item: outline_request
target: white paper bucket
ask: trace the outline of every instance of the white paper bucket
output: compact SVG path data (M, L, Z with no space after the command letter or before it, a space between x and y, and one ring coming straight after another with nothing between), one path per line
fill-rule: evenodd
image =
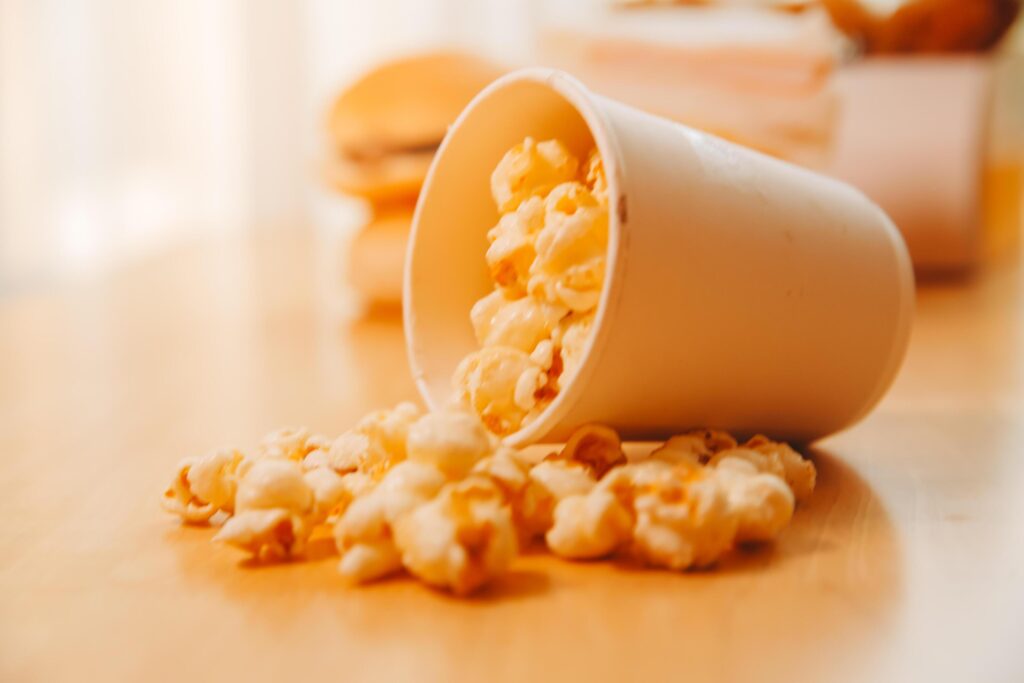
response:
M629 439L656 439L694 427L713 426L744 434L759 432L804 443L842 429L863 417L890 386L904 355L912 317L913 276L904 241L883 211L852 187L593 94L567 74L542 68L511 73L482 90L453 125L433 162L417 206L404 278L405 331L411 367L420 392L430 408L442 408L452 397L451 376L460 359L477 348L468 313L473 303L492 288L485 262L486 232L499 218L489 191L489 176L505 151L528 136L560 139L581 156L596 143L603 158L610 189L610 232L607 276L592 335L579 370L539 418L506 439L512 445L563 439L579 424L595 421L611 424Z

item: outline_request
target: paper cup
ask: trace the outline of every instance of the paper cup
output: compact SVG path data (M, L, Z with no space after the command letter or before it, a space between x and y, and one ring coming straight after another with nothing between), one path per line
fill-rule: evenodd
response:
M492 288L485 262L486 232L499 218L489 191L489 176L505 151L528 136L560 139L580 155L596 143L604 161L610 189L610 231L607 275L594 327L580 368L542 415L506 439L511 446L565 438L578 424L603 421L631 439L658 439L691 428L713 426L745 435L757 432L805 443L849 426L865 415L887 390L904 356L912 316L913 276L904 242L883 211L852 187L593 94L566 73L534 68L507 75L484 89L459 117L445 139L429 173L415 213L404 278L406 339L411 367L420 392L431 409L443 408L452 398L451 376L460 359L477 348L468 313L473 303Z

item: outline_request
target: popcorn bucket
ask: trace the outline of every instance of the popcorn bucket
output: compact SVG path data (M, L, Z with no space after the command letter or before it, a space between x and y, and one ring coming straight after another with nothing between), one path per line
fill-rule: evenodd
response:
M478 348L468 315L473 302L493 288L484 258L487 231L499 218L489 191L490 174L507 149L527 137L560 139L580 157L596 144L604 160L610 198L608 269L595 323L579 369L542 414L506 439L510 446L565 439L575 426L603 421L631 439L657 439L695 427L714 426L742 435L760 432L785 440L808 442L847 427L865 416L890 386L905 353L912 318L913 276L905 245L886 213L852 187L596 95L564 72L530 68L507 75L481 91L453 125L434 160L417 207L404 275L404 318L409 359L420 393L432 410L445 406L452 398L451 377L461 358Z

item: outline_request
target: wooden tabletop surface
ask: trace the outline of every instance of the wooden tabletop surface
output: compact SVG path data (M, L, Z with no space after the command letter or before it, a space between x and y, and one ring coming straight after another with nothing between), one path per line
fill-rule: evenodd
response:
M813 449L821 486L776 547L737 557L715 571L678 574L633 569L612 563L570 564L535 552L519 559L510 575L474 600L458 601L402 578L363 588L345 586L332 559L258 568L246 567L235 551L210 544L211 531L183 528L159 509L158 497L179 458L223 445L250 445L272 428L297 423L334 435L368 410L414 396L397 317L381 315L346 325L325 304L331 291L313 239L266 235L183 247L101 279L9 295L0 304L0 681L159 680L559 680L1022 681L1024 670L1024 283L1014 264L992 268L972 279L926 285L919 293L917 320L906 364L888 398L862 423Z

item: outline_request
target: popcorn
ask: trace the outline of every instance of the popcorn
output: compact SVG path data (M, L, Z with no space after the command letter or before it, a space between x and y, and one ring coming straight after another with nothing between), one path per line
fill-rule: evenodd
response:
M391 530L386 517L383 496L371 493L355 499L335 524L334 535L336 546L340 556L339 571L345 578L354 583L360 583L374 580L395 572L401 568L400 557L391 537Z
M634 502L636 521L633 533L633 551L636 556L651 565L675 570L709 566L732 547L737 527L737 519L730 509L726 495L714 479L685 468L682 476L667 477L660 481L658 486L647 489L637 495Z
M483 347L510 347L529 353L533 351L538 344L548 339L559 322L568 312L567 308L528 298L523 298L512 300L506 298L499 289L478 301L471 310L471 318L478 341Z
M608 230L607 185L599 153L592 149L582 172L577 159L557 140L538 142L528 138L507 152L491 176L492 193L502 217L488 233L489 246L485 258L496 288L474 304L469 315L480 349L464 358L454 373L453 382L457 398L480 416L488 430L504 436L517 431L541 414L579 367L603 288L607 256Z
M481 459L493 450L494 444L491 437L476 417L467 413L450 411L427 414L414 423L409 431L408 454L411 460L432 465L452 477L463 476Z
M729 506L737 518L737 528L735 538L736 542L770 541L775 539L792 518L795 501L793 492L782 479L773 474L760 472L749 461L739 458L727 457L720 460L715 469L715 477L726 493Z
M401 566L401 559L392 537L392 525L405 514L433 497L446 481L444 474L433 465L409 460L395 465L373 489L353 501L335 524L334 537L340 556L339 571L352 582L359 583L377 579L399 570Z
M282 428L265 436L260 445L260 455L264 457L301 461L310 451L326 447L327 443L324 437L317 435L311 435L307 429L303 427L296 428Z
M306 480L301 466L292 459L268 455L253 462L239 482L235 502L235 515L228 520L213 540L246 550L259 560L281 560L301 553L314 522L313 515L316 501L314 492Z
M305 482L313 494L313 516L319 520L325 520L339 515L355 496L351 484L345 480L349 477L359 477L366 476L357 472L342 476L329 468L317 468L306 472L303 476Z
M291 460L282 460L275 458L264 458L254 462L239 482L235 502L236 513L252 510L284 509L297 514L306 514L312 511L314 503L314 493L303 477L303 471L297 463Z
M516 296L525 295L529 273L529 269L535 257L534 242L536 234L543 226L545 213L545 205L542 197L534 196L526 199L516 208L515 212L503 215L496 226L488 232L489 246L485 256L491 275L497 286Z
M593 313L585 316L577 317L571 316L564 320L560 329L556 331L554 338L560 349L560 355L563 368L562 377L568 379L575 375L582 361L586 344L589 338L594 319Z
M406 442L411 425L419 418L420 412L414 403L404 402L389 410L377 411L363 418L354 429L339 436L331 445L326 457L319 454L309 454L307 467L327 466L340 473L359 471L375 476L382 476L393 464L406 459Z
M478 461L471 472L488 476L503 492L507 500L511 501L519 499L529 482L529 469L525 463L517 457L517 452L512 449L501 447L492 454Z
M304 549L309 530L301 517L281 508L263 510L250 510L229 519L212 540L242 549L252 554L254 558L260 561L275 561L287 559L300 554Z
M606 177L603 162L596 149L591 151L585 165L585 178L587 186L600 205L607 208L608 204L608 190Z
M181 517L183 521L192 524L199 524L206 523L217 511L217 507L213 504L200 498L192 491L189 479L190 470L200 460L196 458L189 458L182 461L178 467L178 471L171 484L164 492L161 503L165 510Z
M182 461L164 497L164 507L188 521L202 523L220 511L228 517L213 540L243 549L259 561L291 560L301 555L314 531L332 526L341 575L353 582L367 582L405 569L425 583L465 596L508 569L521 544L542 533L550 552L567 559L591 560L626 551L650 565L678 570L709 566L740 543L774 541L791 520L797 498L791 485L808 494L814 487L815 467L786 445L758 436L740 446L726 433L702 429L673 437L642 460L627 463L618 434L602 425L587 425L575 431L562 449L535 464L520 452L502 446L472 413L447 411L422 415L411 403L371 414L332 444L299 428L272 433L251 457L229 449ZM542 341L534 351L536 372L548 358L552 375L558 372L559 355L554 339Z
M472 475L463 480L446 485L436 497L397 521L395 528L395 543L400 550L402 563L411 573L430 585L447 589L458 595L465 595L477 589L494 576L504 572L517 553L516 535L511 512L500 489L489 477Z
M529 271L528 291L531 295L556 304L560 304L578 312L588 312L597 306L604 279L608 234L608 222L607 209L600 206L584 185L576 182L569 182L555 187L545 201L545 225L537 235L534 246L536 257Z
M514 432L520 427L530 411L516 402L516 391L523 373L532 372L536 367L526 352L509 347L486 347L467 356L456 369L453 384L459 401L474 410L489 430L501 436Z
M546 339L539 342L530 354L530 360L542 370L555 374L555 369L556 351L553 343L550 339Z
M621 447L621 440L615 431L605 426L590 423L575 430L560 453L550 457L554 459L577 462L587 467L596 479L600 479L612 468L626 463L626 458Z
M403 460L407 454L405 445L410 427L421 415L419 408L412 402L404 402L397 405L392 409L376 411L360 420L356 428L357 432L368 436L376 447L387 453L393 459L397 461Z
M678 462L707 463L710 458L718 452L736 447L737 443L729 434L715 430L697 430L674 436L669 439L660 447L651 453L652 458L663 460L674 463Z
M553 524L544 537L548 546L557 556L572 559L594 559L608 555L632 537L633 520L630 512L612 492L597 489L586 495L571 495L560 500L554 510Z
M792 490L797 501L804 500L812 494L816 483L816 471L813 464L804 458L787 444L772 441L763 435L756 435L746 442L743 446L763 454L782 465L783 477Z
M582 463L565 460L547 459L530 469L527 486L523 492L518 516L522 519L522 533L525 538L545 533L551 526L555 507L562 500L570 496L589 492L596 485L596 478L590 469Z
M491 192L499 210L503 213L515 210L523 201L532 196L545 194L558 184L575 179L580 164L562 143L556 140L549 140L538 143L528 136L523 142L515 146L505 154L491 176Z

